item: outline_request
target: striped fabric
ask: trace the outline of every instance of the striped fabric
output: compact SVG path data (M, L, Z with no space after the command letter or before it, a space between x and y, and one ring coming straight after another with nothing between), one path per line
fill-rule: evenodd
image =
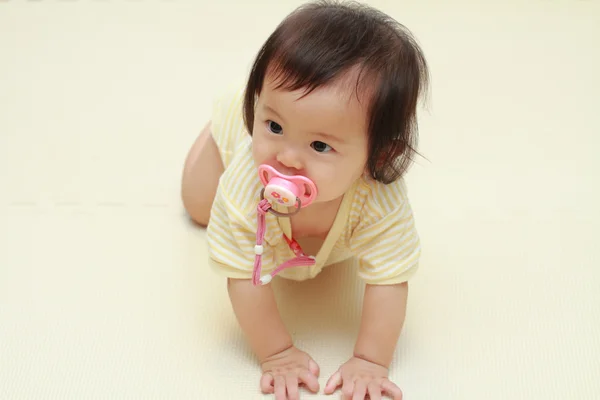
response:
M403 179L386 186L365 177L357 181L345 195L332 228L316 254L316 265L309 267L297 267L284 270L278 275L288 279L301 280L313 278L327 266L355 256L359 261L359 277L369 284L393 284L407 281L417 269L420 253L420 243ZM254 262L254 248L256 241L257 215L256 210L262 186L258 177L251 150L251 139L244 127L242 115L242 90L234 90L215 100L211 126L212 133L226 167L219 184L207 230L210 264L220 273L230 278L251 279ZM290 219L276 217L269 213L267 217L262 269L264 275L294 256L283 238L284 233L291 237Z

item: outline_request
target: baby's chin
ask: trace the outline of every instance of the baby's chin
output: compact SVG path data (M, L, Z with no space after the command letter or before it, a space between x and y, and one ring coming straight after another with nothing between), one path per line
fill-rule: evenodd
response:
M328 205L341 200L344 195L343 191L342 193L331 194L327 194L323 196L319 195L318 194L316 198L311 205L318 205L322 206L324 205Z

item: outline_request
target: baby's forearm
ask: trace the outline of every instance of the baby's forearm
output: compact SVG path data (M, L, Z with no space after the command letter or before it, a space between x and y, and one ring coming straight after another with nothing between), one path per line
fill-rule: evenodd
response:
M271 285L259 286L254 286L250 280L228 279L228 286L229 296L238 321L248 340L251 347L261 363L268 357L278 353L292 346L293 344L291 337L284 324L279 313Z
M361 324L359 335L355 346L354 355L367 360L386 367L390 365L405 318L408 290L408 283L384 286L367 285L365 291Z

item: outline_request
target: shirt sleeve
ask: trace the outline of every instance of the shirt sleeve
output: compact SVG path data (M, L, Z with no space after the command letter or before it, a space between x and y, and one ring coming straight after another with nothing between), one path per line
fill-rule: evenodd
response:
M216 144L224 166L226 167L230 164L237 146L240 142L240 138L247 136L244 124L243 115L243 90L236 86L231 87L229 86L213 98L212 104L211 123L210 127L213 139Z
M414 274L418 268L421 249L419 236L416 230L414 217L408 200L404 198L399 205L389 209L373 202L365 206L361 213L361 218L352 235L350 242L351 249L358 259L359 265L359 277L368 284L387 285L402 283L408 281Z
M228 278L241 279L251 279L254 267L256 238L256 221L253 221L241 211L239 207L235 206L236 202L230 200L221 186L217 191L211 212L211 217L207 229L207 236L210 265L216 272ZM262 256L262 274L271 270L273 261L272 248L264 243L264 252Z

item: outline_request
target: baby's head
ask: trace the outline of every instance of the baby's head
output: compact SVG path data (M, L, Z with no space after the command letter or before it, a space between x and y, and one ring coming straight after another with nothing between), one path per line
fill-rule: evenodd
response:
M248 79L244 101L244 117L247 129L253 137L253 154L256 162L270 164L284 174L302 174L313 180L319 189L319 201L331 200L342 194L355 180L365 173L377 181L390 183L402 176L409 166L415 153L417 134L416 110L419 98L426 88L428 77L427 65L421 50L408 30L383 13L363 5L321 1L300 7L287 17L270 36L259 52Z

